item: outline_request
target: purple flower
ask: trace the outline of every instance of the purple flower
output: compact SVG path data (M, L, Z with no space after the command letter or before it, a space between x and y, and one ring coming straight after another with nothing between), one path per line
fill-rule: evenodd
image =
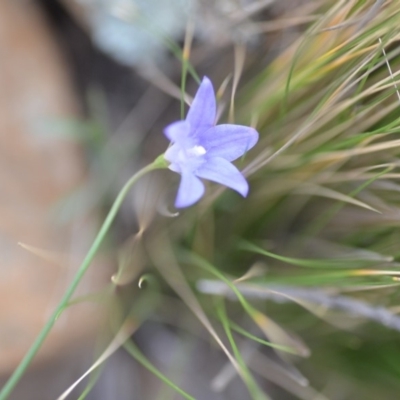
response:
M185 120L173 123L165 128L164 133L172 143L165 153L165 159L170 162L169 169L182 175L175 203L176 208L187 207L197 202L204 193L204 185L199 178L207 179L230 187L245 197L249 189L247 181L241 173L231 162L240 157L258 142L258 132L251 127L229 124L215 125L216 115L216 104L214 90L211 82L208 78L204 77L191 106Z

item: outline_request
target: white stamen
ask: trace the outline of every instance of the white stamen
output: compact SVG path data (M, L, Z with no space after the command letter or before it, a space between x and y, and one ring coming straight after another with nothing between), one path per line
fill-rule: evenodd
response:
M197 145L195 146L189 150L190 153L195 156L200 156L206 154L206 149L202 146Z

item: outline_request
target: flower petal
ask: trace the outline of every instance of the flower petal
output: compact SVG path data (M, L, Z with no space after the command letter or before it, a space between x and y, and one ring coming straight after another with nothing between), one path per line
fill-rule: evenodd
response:
M193 140L189 138L190 130L190 125L187 121L183 120L184 121L178 121L171 124L164 128L164 133L167 138L174 143L178 143L185 147L193 146Z
M205 148L209 157L221 157L229 161L232 161L236 159L252 148L257 142L259 137L258 133L255 129L248 127L239 125L227 124L220 125L217 125L206 131L201 133L198 144Z
M189 109L186 119L189 123L191 128L192 134L196 135L197 133L208 129L214 126L216 117L216 103L214 90L211 81L206 77L204 77L200 86Z
M182 208L190 206L195 203L203 196L204 192L204 184L193 174L191 172L183 171L182 173L181 180L177 195L175 202L175 208Z
M196 175L201 178L207 179L221 184L229 187L241 194L242 196L246 197L248 193L249 188L248 184L246 180L239 170L232 164L224 158L217 157L213 157L205 163L196 171Z
M166 151L164 155L165 159L170 162L170 164L168 168L175 172L180 173L181 171L179 164L179 153L181 150L181 148L179 144L172 144Z

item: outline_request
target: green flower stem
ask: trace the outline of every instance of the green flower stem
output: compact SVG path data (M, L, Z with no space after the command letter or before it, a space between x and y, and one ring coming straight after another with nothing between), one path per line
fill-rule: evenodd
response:
M150 362L140 351L138 347L130 339L124 343L124 347L130 355L131 355L141 364L152 373L169 386L177 392L183 397L187 400L197 400L182 389L176 385L164 375L156 368Z
M0 392L0 400L7 399L23 375L50 332L56 321L68 304L77 287L98 251L125 198L134 184L143 176L149 172L158 169L162 169L168 167L163 155L161 155L152 163L142 169L132 176L119 193L110 210L94 241L72 282L55 310L29 350Z

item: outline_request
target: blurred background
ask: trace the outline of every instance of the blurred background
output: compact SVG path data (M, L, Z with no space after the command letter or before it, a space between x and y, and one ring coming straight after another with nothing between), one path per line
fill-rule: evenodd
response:
M183 117L203 75L212 79L217 95L219 121L253 126L260 132L260 144L236 164L250 181L251 192L247 200L210 183L206 196L198 205L179 213L172 207L180 177L167 170L150 174L138 182L123 205L102 249L26 374L9 398L14 399L196 399L355 400L397 399L400 387L399 302L399 156L400 98L398 87L400 6L396 1L222 0L3 0L0 4L0 134L1 238L0 291L0 381L5 383L57 305L85 255L103 219L122 186L140 168L152 161L169 146L162 128ZM68 397L58 397L84 375Z

